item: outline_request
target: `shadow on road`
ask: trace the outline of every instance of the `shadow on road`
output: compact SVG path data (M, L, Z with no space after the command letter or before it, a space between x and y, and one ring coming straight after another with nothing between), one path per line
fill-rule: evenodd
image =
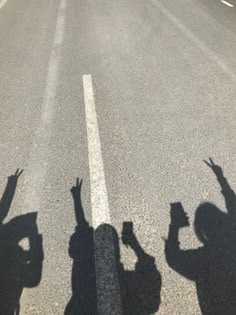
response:
M42 272L43 253L42 242L42 237L38 233L36 220L37 218L37 213L29 213L15 217L6 223L2 221L7 218L16 189L18 179L22 172L22 171L17 170L15 174L8 177L8 181L0 202L0 315L16 315L20 314L20 299L24 288L34 287L38 285L40 281ZM23 249L19 243L24 239L28 239L28 249Z
M135 270L131 271L125 270L120 260L120 253L119 238L116 230L111 225L105 224L98 227L95 231L89 225L85 218L81 200L81 190L82 182L77 181L76 187L72 187L71 191L73 198L77 224L74 234L70 237L69 254L73 260L72 277L72 297L65 310L65 315L85 314L98 314L97 308L96 285L94 250L94 233L101 233L102 237L108 235L112 232L115 250L116 263L120 285L121 297L123 309L123 313L129 315L141 315L152 314L158 311L160 303L161 276L156 267L154 257L146 254L140 245L133 231L132 222L123 222L122 240L125 245L130 247L134 252L137 258Z
M196 235L203 246L196 249L186 250L180 249L180 245L178 239L178 234L180 229L189 225L188 218L180 202L171 205L171 221L169 229L169 233L165 248L166 260L170 267L183 276L195 282L200 306L201 310L204 315L231 315L236 314L236 217L236 196L224 176L222 169L211 160L209 162L205 161L215 174L225 200L227 213L223 212L213 204L208 202L202 204L196 209L194 226Z

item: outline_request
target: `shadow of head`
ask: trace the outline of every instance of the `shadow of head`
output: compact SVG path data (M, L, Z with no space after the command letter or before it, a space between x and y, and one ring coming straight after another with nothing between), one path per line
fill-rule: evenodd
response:
M205 245L209 243L213 244L216 242L223 241L232 229L232 225L229 219L227 214L221 211L218 207L211 203L207 202L200 205L197 209L195 215L194 227L197 238Z
M102 224L94 231L94 235L95 237L97 242L95 243L104 245L100 248L109 249L113 252L114 249L114 255L116 264L118 264L120 260L120 254L119 239L118 234L116 230L112 225L108 224Z

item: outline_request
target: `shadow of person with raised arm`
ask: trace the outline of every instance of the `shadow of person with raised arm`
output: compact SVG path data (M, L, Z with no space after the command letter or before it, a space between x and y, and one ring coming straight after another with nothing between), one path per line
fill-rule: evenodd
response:
M236 198L234 193L223 174L223 170L210 159L210 162L204 161L213 171L220 185L225 201L227 212L223 212L213 204L208 202L202 204L196 209L194 225L195 232L202 246L196 249L184 250L180 249L180 244L178 240L178 236L180 229L189 225L188 218L180 202L171 205L171 220L168 237L165 248L166 260L170 267L183 276L195 282L200 306L203 315L231 315L236 314L236 217Z
M138 314L142 315L153 314L157 312L160 305L161 279L161 275L156 266L155 262L155 258L146 253L141 246L133 230L133 226L132 222L123 222L122 240L123 244L132 249L137 259L134 270L125 270L121 262L119 263L118 272L120 283L122 303L123 305L124 314L129 315L134 315ZM114 232L115 246L118 257L117 261L120 262L118 238L117 233Z
M14 197L18 180L23 171L17 170L15 174L8 177L8 181L0 202L0 315L16 315L20 314L20 299L24 288L29 288L37 286L40 282L42 271L43 252L42 245L42 237L38 233L36 221L37 217L37 213L29 213L15 217L6 223L3 223L9 213L10 207ZM24 239L28 239L28 249L23 249L19 243Z
M75 216L77 225L74 233L71 237L69 245L69 254L73 261L71 282L72 280L72 297L65 310L65 315L88 314L97 314L96 280L95 271L95 267L94 244L93 239L94 231L93 229L86 220L81 200L81 194L82 180L77 179L76 186L72 187L71 191L74 203Z
M134 271L125 270L120 258L120 247L118 234L114 227L109 224L101 224L95 231L88 223L85 218L83 208L81 202L81 191L82 181L77 180L76 186L71 189L72 194L74 201L77 225L75 229L75 233L71 236L69 248L69 254L73 260L72 275L72 297L65 310L65 315L84 314L82 315L98 314L97 301L96 282L94 242L94 238L98 237L99 241L103 239L104 243L109 243L106 238L112 236L114 247L115 262L119 281L122 306L124 315L146 315L156 313L160 304L161 276L156 267L154 257L145 253L138 241L133 231L132 222L123 222L122 240L125 245L130 247L134 252L137 258Z

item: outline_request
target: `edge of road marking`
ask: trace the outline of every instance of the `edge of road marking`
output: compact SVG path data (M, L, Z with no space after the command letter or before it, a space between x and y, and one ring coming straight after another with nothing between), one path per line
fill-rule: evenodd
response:
M8 0L0 0L0 9L2 9L4 5L5 5Z
M119 315L123 313L122 310L119 285L115 257L115 251L111 223L110 213L107 190L105 180L104 168L97 119L93 88L92 79L91 75L89 74L83 76L83 83L85 108L87 131L89 164L90 177L91 195L92 218L94 231L94 243L96 275L97 298L98 310L99 314L107 315L114 314ZM103 231L107 233L104 236Z
M221 2L222 3L228 6L229 7L234 7L234 5L224 0L220 0Z
M100 140L98 128L93 90L92 79L91 75L84 75L83 78L84 96L86 116L88 147L89 160L91 189L91 199L93 215L93 226L95 230L99 225L104 224L111 224L110 213L108 201L107 188L106 189L104 170L102 155Z
M220 68L234 81L236 81L236 74L232 71L229 68L224 62L222 62L220 58L197 37L182 23L165 7L158 1L154 0L151 0L155 7L156 6L161 11L162 11L165 16L173 23L174 23L179 30L190 40L204 53L208 56L208 58L217 63Z

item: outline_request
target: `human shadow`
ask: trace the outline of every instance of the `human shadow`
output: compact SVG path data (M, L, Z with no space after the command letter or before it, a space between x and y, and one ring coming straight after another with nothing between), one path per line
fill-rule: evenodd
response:
M42 271L43 254L42 241L42 237L38 232L36 220L37 218L37 213L30 213L18 216L5 223L3 223L9 213L10 207L14 197L19 177L23 171L17 170L15 174L8 177L8 181L0 202L0 315L16 315L20 314L20 299L24 288L31 288L37 286L40 282ZM19 243L24 239L28 241L28 249L23 249Z
M80 314L97 314L96 280L94 250L94 241L93 243L94 232L93 228L89 226L89 224L86 219L84 213L81 200L81 192L82 182L77 179L76 186L72 187L71 191L74 203L75 216L77 225L74 234L71 235L69 246L69 254L73 261L71 282L72 280L72 297L65 310L65 315Z
M81 200L81 191L82 181L77 180L76 186L72 187L71 192L73 197L77 224L74 234L70 237L69 254L73 260L72 275L72 297L65 310L65 315L80 314L98 314L98 305L96 287L96 279L95 248L94 239L103 240L104 243L108 243L106 237L112 236L113 243L115 251L114 255L120 288L120 296L122 305L123 313L129 315L136 314L143 315L152 314L158 311L160 303L161 276L155 265L155 259L144 251L134 234L132 222L123 222L122 242L133 250L137 258L134 271L125 270L120 258L120 249L118 233L114 227L109 224L102 224L95 230L89 225L85 218Z
M231 315L236 314L236 211L236 198L235 194L224 175L222 169L211 160L209 162L205 161L215 174L225 200L227 212L223 212L213 204L208 202L203 203L196 209L194 225L196 236L203 245L196 249L184 250L180 248L180 244L178 238L180 229L189 226L188 218L180 202L171 204L171 220L168 237L166 241L165 252L167 262L170 267L186 278L195 282L196 286L199 303L203 315Z

